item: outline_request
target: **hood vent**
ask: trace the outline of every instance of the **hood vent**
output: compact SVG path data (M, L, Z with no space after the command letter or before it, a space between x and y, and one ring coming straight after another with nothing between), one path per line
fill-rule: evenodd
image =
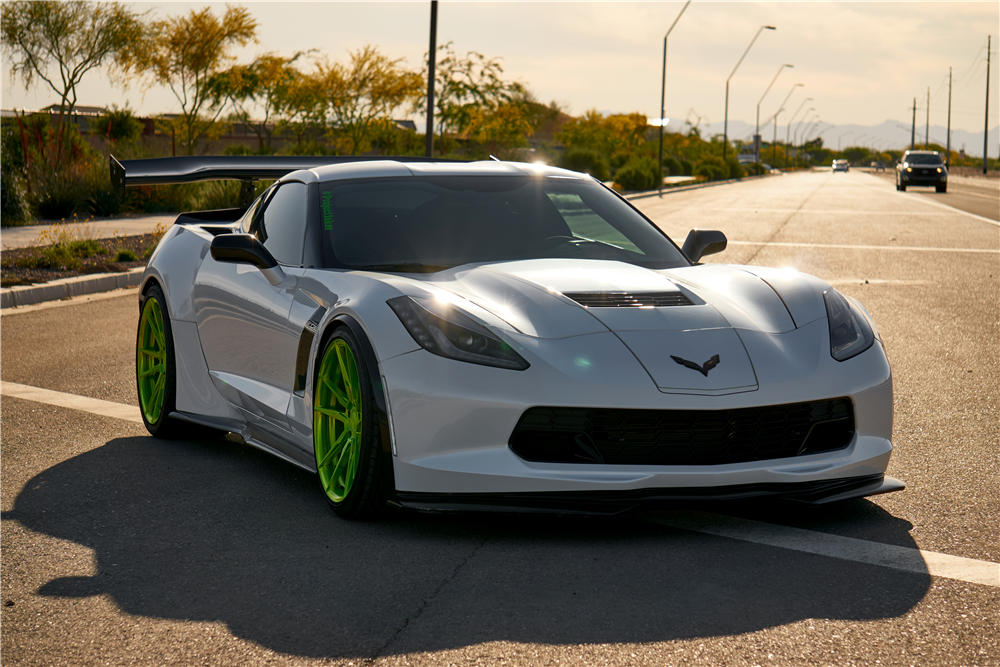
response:
M687 296L680 292L647 292L643 293L625 292L592 292L590 293L563 293L566 297L587 308L647 307L665 307L693 305L693 303Z

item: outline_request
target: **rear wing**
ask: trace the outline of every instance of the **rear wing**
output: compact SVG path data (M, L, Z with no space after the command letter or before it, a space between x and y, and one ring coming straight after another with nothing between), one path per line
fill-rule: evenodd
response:
M239 180L242 184L240 195L241 209L246 210L253 203L254 181L265 179L278 179L294 171L341 163L386 160L401 162L461 162L456 160L421 157L375 156L200 156L141 159L120 161L110 155L110 175L112 186L123 194L127 186L181 184L218 180Z

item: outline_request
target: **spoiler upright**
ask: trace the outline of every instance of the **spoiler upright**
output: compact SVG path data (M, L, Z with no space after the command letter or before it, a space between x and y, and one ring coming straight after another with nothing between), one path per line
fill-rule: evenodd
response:
M294 171L341 163L386 160L401 162L455 162L459 161L423 157L371 156L199 156L159 158L118 161L114 156L110 156L110 176L112 185L123 195L127 186L178 184L217 180L237 180L241 182L240 201L241 209L246 210L253 203L254 181L264 179L277 179Z

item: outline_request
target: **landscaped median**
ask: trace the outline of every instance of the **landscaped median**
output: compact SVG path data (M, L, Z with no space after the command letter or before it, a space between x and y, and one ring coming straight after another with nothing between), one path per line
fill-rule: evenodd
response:
M0 288L0 309L20 307L58 300L138 286L145 268L140 267L120 273L101 274L64 278L37 285L21 285Z

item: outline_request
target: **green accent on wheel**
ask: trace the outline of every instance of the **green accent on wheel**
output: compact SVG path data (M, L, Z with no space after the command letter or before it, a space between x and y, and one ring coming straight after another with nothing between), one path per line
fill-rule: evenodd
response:
M321 361L315 390L314 411L314 446L318 472L322 486L329 499L334 502L341 502L348 496L357 476L362 440L363 408L361 400L362 395L356 360L350 346L342 339L335 339L327 348Z
M136 357L137 383L141 410L147 422L153 425L160 419L164 404L167 374L166 369L166 336L162 310L158 301L154 298L148 298L144 303L140 317Z

